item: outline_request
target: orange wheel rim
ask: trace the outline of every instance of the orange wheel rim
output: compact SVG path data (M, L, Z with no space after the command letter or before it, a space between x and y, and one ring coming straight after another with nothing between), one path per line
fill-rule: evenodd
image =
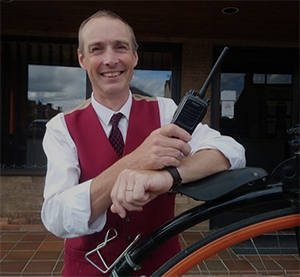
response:
M241 242L247 240L252 237L256 237L265 233L291 228L299 226L300 218L299 213L294 215L285 216L269 220L254 224L235 231L220 238L215 240L201 248L197 250L181 261L179 262L163 275L162 277L170 277L180 276L185 273L190 269L195 266L202 261L219 252L231 246Z

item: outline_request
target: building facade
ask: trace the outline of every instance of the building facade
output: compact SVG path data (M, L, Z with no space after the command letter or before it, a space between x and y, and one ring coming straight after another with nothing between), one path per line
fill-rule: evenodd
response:
M23 228L41 228L40 213L46 166L46 161L41 144L46 122L59 112L67 110L90 96L91 89L85 73L79 68L76 55L78 26L83 19L99 9L108 9L116 12L129 22L135 31L139 45L139 61L132 84L132 91L152 95L171 97L177 102L189 89L200 90L223 48L227 45L230 50L207 90L206 96L212 101L203 123L233 137L245 146L248 166L260 166L270 171L280 162L291 155L285 130L299 122L299 1L260 1L252 3L248 1L160 1L156 2L146 1L38 1L1 1L1 177L1 210L0 216L2 228L18 229ZM185 197L178 197L176 213L181 212L198 203ZM231 14L226 14L225 8L231 8ZM283 16L280 10L284 8L287 12ZM160 82L160 86L154 88L153 84ZM132 9L131 4L137 8Z

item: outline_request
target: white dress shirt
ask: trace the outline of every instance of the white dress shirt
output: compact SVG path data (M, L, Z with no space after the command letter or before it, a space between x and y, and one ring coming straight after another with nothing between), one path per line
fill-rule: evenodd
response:
M90 201L90 188L92 179L79 184L79 180L81 171L79 165L76 146L68 131L63 113L60 113L49 121L43 142L43 147L48 159L47 170L44 193L44 201L41 214L43 223L47 229L58 237L67 238L71 238L94 233L102 230L106 222L106 212L101 215L92 224L88 224L91 212ZM231 165L231 169L245 167L245 155L243 147L230 137L225 136L221 136L219 132L210 128L206 125L199 124L194 132L190 143L192 150L191 154L202 149L217 149L222 152L229 161ZM173 100L167 98L157 97L159 107L161 126L169 124L177 107ZM109 135L111 129L110 118L115 112L105 107L97 102L92 95L91 99L91 103L96 112L106 134ZM122 133L124 140L126 139L129 115L132 102L131 93L127 103L119 110L124 114L119 123L119 127Z

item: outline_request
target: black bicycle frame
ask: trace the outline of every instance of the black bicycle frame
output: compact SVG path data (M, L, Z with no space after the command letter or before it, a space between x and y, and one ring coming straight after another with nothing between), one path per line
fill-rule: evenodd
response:
M227 200L223 198L201 204L185 212L166 223L149 236L142 241L133 249L117 264L112 272L111 276L115 277L120 276L129 276L134 269L136 267L153 251L174 236L191 227L215 216L243 208L246 208L268 203L281 201L286 198L282 186L276 186L268 189L252 192ZM291 201L292 204L295 201Z

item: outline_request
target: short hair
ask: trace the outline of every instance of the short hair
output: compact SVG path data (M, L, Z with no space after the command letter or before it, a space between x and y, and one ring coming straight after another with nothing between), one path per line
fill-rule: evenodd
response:
M138 46L134 32L132 28L125 20L115 13L111 11L103 10L99 10L99 11L95 13L88 18L82 22L79 28L78 35L78 47L81 53L85 52L84 51L83 43L82 38L82 31L84 27L91 19L95 18L106 17L114 19L117 19L121 21L127 26L129 30L131 35L132 45L133 51L137 51L138 47Z

